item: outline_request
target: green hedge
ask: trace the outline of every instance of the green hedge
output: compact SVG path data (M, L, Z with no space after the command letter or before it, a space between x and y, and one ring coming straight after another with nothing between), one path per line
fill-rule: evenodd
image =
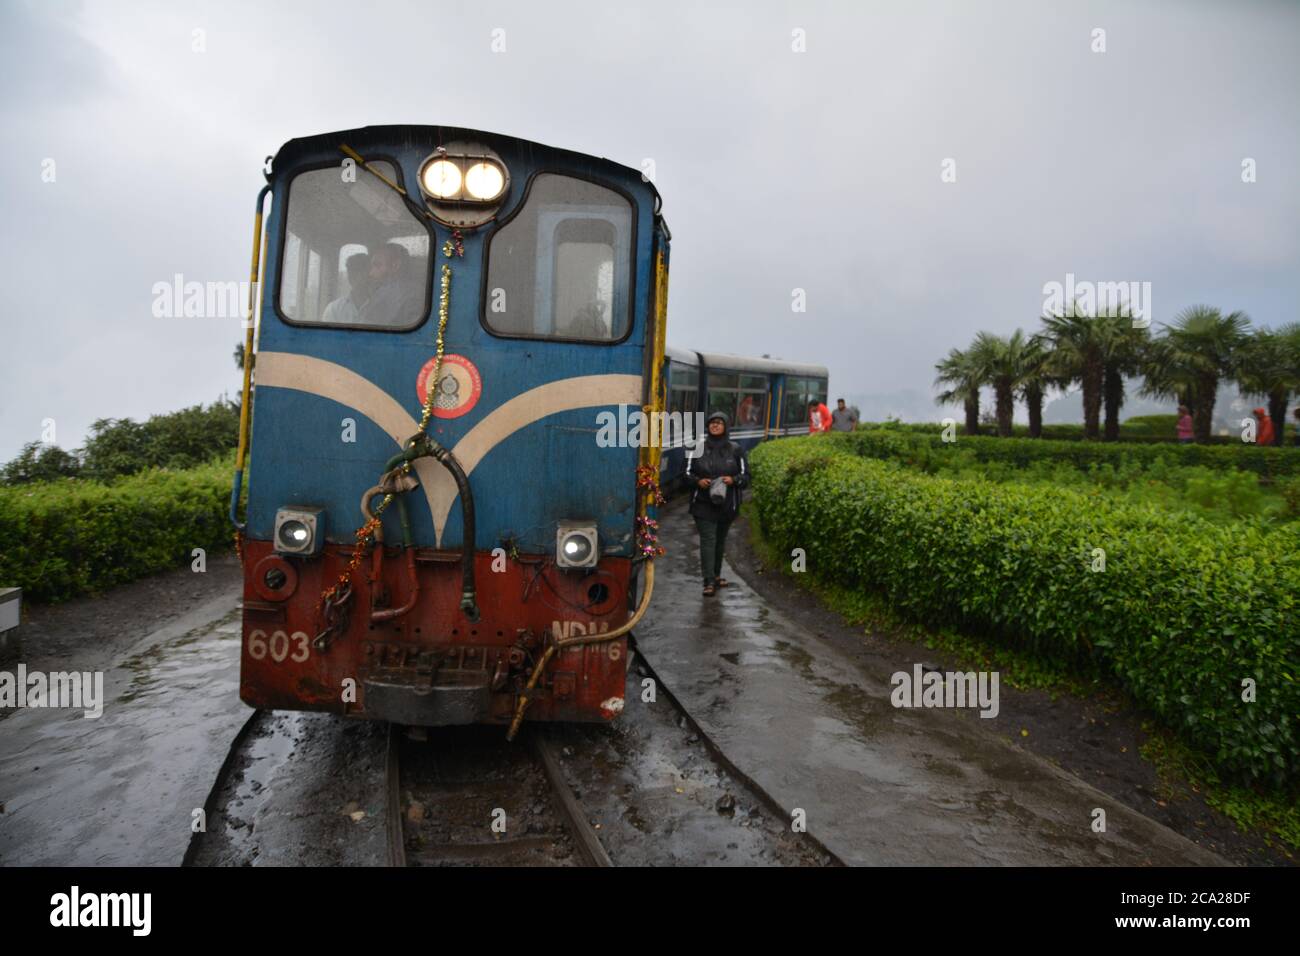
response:
M1300 776L1297 723L1300 702L1300 527L1292 525L1269 531L1249 521L1223 527L1180 513L1107 500L1049 485L998 485L981 480L953 480L919 474L895 463L868 460L846 453L846 444L817 437L763 443L752 455L756 512L765 535L783 550L805 548L809 573L884 594L901 613L929 624L954 625L1082 670L1110 672L1141 703L1213 758L1226 773L1293 785ZM1249 676L1257 682L1257 703L1243 703L1241 681ZM1090 570L1096 547L1106 551L1106 571Z
M1120 444L1176 444L1176 416L1135 416L1121 423L1119 440ZM935 422L909 423L891 421L879 423L862 423L861 429L882 429L939 435L945 426ZM1084 440L1083 424L1043 424L1039 438L1048 440L1080 442ZM1239 437L1212 435L1209 441L1211 445L1241 446ZM1028 426L1014 423L1011 437L1029 438ZM980 435L986 437L996 437L996 425L982 424ZM958 435L966 437L962 418L958 415L955 419Z
M0 586L21 586L27 599L56 602L81 593L100 590L190 562L192 549L201 547L210 553L231 546L233 536L228 517L233 459L182 471L152 470L107 483L73 479L0 488Z
M1160 459L1173 465L1210 467L1219 470L1248 470L1271 480L1300 475L1300 448L1255 446L1241 443L1218 445L1125 442L1109 443L958 435L954 442L944 442L937 429L924 431L901 430L892 427L865 428L846 434L833 433L831 437L840 442L848 441L856 453L864 457L922 462L926 456L943 454L953 449L969 450L980 461L996 461L1024 465L1045 461L1069 463L1082 470L1101 463L1119 467L1127 462L1149 467Z

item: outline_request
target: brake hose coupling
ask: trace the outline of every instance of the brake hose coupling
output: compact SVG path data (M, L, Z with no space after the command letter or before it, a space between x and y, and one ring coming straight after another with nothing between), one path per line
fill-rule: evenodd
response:
M460 608L471 623L477 623L480 619L480 613L476 603L476 599L475 592L470 591L463 592L460 604Z

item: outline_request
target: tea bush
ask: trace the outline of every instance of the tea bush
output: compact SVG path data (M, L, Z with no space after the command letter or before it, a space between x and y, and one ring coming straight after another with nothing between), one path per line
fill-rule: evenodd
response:
M950 455L959 449L981 462L1000 462L1022 467L1041 461L1062 462L1084 471L1095 465L1128 466L1146 469L1161 463L1182 466L1202 466L1216 469L1250 471L1269 481L1300 475L1300 448L1247 445L1239 442L1215 445L1128 442L1112 443L958 435L956 441L944 442L938 430L917 431L895 428L880 428L868 426L851 433L836 433L822 437L849 445L856 453L865 457L912 459L922 466L933 455Z
M1109 673L1138 701L1207 755L1227 774L1291 786L1300 778L1300 524L1270 529L1258 522L1212 523L1192 514L1044 484L999 484L978 478L953 479L922 474L895 461L870 460L853 452L876 449L876 437L857 433L766 442L752 452L755 510L766 538L786 550L804 548L809 572L884 595L899 612L922 622L960 627L1079 670ZM1244 703L1242 681L1255 681L1257 701ZM932 456L938 449L921 443L915 453ZM1106 569L1093 571L1100 548Z
M224 460L185 470L153 469L107 483L73 479L0 487L0 586L22 586L27 598L37 601L57 601L88 591L97 591L190 561L192 549L203 548L209 552L231 546L232 532L228 518L233 455Z

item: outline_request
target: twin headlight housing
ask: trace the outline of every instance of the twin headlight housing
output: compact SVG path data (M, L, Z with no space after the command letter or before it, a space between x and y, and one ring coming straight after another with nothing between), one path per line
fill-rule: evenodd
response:
M451 141L440 146L420 165L418 177L419 187L427 205L439 222L454 227L476 228L491 220L498 214L510 188L510 175L506 164L496 152L480 142L466 141Z
M556 546L556 565L561 568L588 568L595 567L599 560L599 553L597 529L594 525L575 522L560 522L557 529Z
M504 165L496 156L444 149L436 152L425 160L420 169L419 178L421 189L434 203L463 203L490 204L499 201L505 194L509 179Z

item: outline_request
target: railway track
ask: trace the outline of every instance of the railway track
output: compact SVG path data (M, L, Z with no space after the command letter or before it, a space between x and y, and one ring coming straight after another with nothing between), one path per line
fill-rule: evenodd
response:
M388 861L391 866L489 865L608 866L614 865L566 780L544 727L529 727L525 741L507 743L497 727L476 727L433 729L410 736L395 724L389 726L386 768Z
M396 866L613 866L613 859L630 865L727 864L838 866L844 863L810 834L790 832L790 814L727 758L638 654L629 668L628 700L648 675L659 685L660 705L627 707L620 721L610 725L530 725L514 745L507 742L497 726L417 730L418 739L408 739L402 728L389 728L386 775L389 864Z
M808 833L791 833L789 810L778 805L715 746L638 653L630 661L626 699L634 701L614 724L528 725L514 743L506 742L502 728L493 726L410 729L319 714L254 712L235 738L205 801L206 831L193 833L185 865L464 866L749 865L821 866L842 864ZM658 704L638 702L647 675L658 685Z

